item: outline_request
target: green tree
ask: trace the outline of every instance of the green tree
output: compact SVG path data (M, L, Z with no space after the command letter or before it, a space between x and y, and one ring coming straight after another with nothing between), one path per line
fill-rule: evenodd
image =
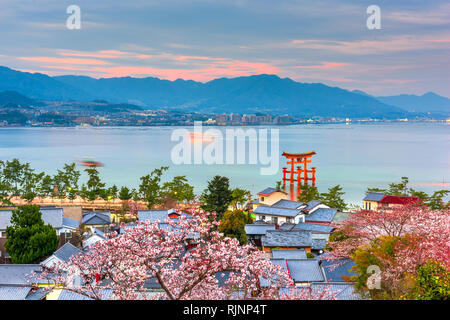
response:
M220 176L215 176L212 180L208 182L208 186L204 191L200 198L202 202L201 208L206 211L213 212L217 212L217 218L220 220L225 212L226 212L233 199L232 192L229 187L229 178Z
M344 200L343 198L344 192L342 192L342 188L338 185L333 187L329 188L327 193L321 193L319 199L325 204L332 208L335 208L341 211L345 211L347 209L347 205Z
M53 182L57 187L58 195L57 193L58 198L63 199L68 198L73 201L76 197L77 192L79 187L78 184L81 173L76 170L76 166L75 162L70 164L65 164L62 170L58 170L56 175L53 178ZM91 175L87 170L91 170L89 169L84 170ZM96 170L95 168L92 170Z
M188 181L185 176L175 176L172 181L164 183L162 188L164 196L168 197L175 200L179 202L189 201L195 198L194 191L194 187L187 182Z
M432 209L435 210L447 209L450 208L450 203L445 203L442 199L450 193L450 191L448 190L440 190L434 192L433 195L429 196L425 203L427 205Z
M19 264L24 264L39 263L44 258L51 254L57 249L58 243L58 238L55 230L49 225L45 225L42 219L39 207L35 205L26 205L14 210L11 217L11 226L7 227L7 239L5 245L5 249L11 257L12 263Z
M88 199L90 201L94 201L98 198L105 195L105 183L102 182L97 169L95 168L88 168L84 170L88 173L89 178L86 184L82 186L81 194L82 194L84 198Z
M239 208L237 207L241 207L242 208L246 202L250 199L251 195L250 191L238 188L236 188L232 190L232 199L231 203L233 206L235 210Z
M133 195L130 191L126 186L125 186L121 187L121 188L118 196L120 200L129 200L131 199Z
M299 193L298 201L305 203L306 203L313 200L320 200L320 194L316 186L306 184L302 184L300 188L300 195Z
M23 185L21 192L22 193L21 197L27 201L29 203L31 203L40 193L40 188L41 182L45 174L44 172L38 173L40 174L36 174L33 172L28 172L25 179Z
M417 294L412 298L420 300L450 300L450 274L446 268L436 261L429 261L423 265L418 267L416 281L416 288Z
M223 233L227 237L235 238L239 241L241 245L247 243L248 239L245 230L245 225L248 220L247 216L240 210L234 210L232 211L226 211L221 220L219 227L219 232Z
M150 210L156 204L161 203L163 196L163 190L161 184L161 179L163 172L169 168L167 167L162 167L154 170L148 175L141 177L141 183L139 187L139 194L143 201L147 202L147 206Z

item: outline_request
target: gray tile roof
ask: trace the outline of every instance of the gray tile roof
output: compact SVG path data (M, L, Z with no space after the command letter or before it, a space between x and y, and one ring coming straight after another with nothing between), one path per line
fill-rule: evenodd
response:
M267 224L246 224L245 227L245 231L247 235L262 235L266 234L267 230L275 230L275 225Z
M92 212L88 213L84 213L82 218L81 223L87 225L107 225L111 224L111 220L110 213L108 212Z
M17 286L0 286L0 300L25 300L26 296L27 296L31 289L31 287Z
M331 233L334 228L330 226L324 225L315 224L311 223L299 223L292 228L294 229L303 230L307 231L311 231L314 233L327 233L327 234Z
M29 265L25 264L0 264L0 285L14 285L18 286L23 285L31 285L28 281L32 275L35 271L37 272L41 270L41 266L36 264Z
M335 295L336 300L362 300L362 297L357 293L356 293L355 289L352 284L348 283L313 283L312 285L311 283L311 288L319 290L325 290L327 289L336 294L336 297Z
M322 222L326 222L331 223L337 211L337 209L331 208L319 208L312 213L308 215L306 215L305 220L305 221L310 222L308 221Z
M296 282L317 282L324 281L325 279L319 264L319 261L315 259L288 259L287 262L288 268L292 279Z
M275 207L289 209L297 209L306 205L302 202L294 201L290 200L282 199L272 205L272 207Z
M58 229L62 228L63 224L63 208L39 208L42 215L42 218L45 224L50 224L53 228ZM7 227L11 225L10 221L12 214L12 210L0 210L0 230L6 230Z
M345 282L345 278L347 278L355 275L356 274L349 271L356 264L350 259L345 259L333 261L322 259L328 254L323 254L325 255L320 256L322 267L324 271L327 282L329 280L333 282Z
M58 300L95 300L91 298L81 294L68 290L62 290L61 294L59 295ZM112 295L112 290L110 289L105 289L101 291L101 296L102 294L101 300L108 300Z
M326 246L327 242L327 240L323 239L312 239L312 248L310 249L317 250L324 250Z
M81 253L82 253L82 251L68 242L67 242L52 254L57 257L59 259L65 262L68 262L73 255L77 255Z
M284 230L288 231L292 230L295 225L294 223L290 223L284 222L286 223L281 224L279 227L280 230Z
M63 223L62 221L63 227L69 228L76 229L79 227L79 221L74 219L66 218L68 217L63 217Z
M171 209L167 210L139 210L138 213L138 220L144 223L147 219L151 223L155 222L158 220L161 222L163 222L168 218L170 214L175 213L175 209Z
M49 290L44 289L46 288L38 287L40 288L30 290L30 291L25 300L42 300L49 292Z
M272 249L272 258L277 259L306 259L306 253L304 249L292 249L288 250L284 249Z
M268 231L265 236L262 237L262 246L267 247L312 247L312 239L311 232L299 230L289 231L274 230L272 231Z
M308 202L306 207L305 208L306 210L310 210L317 206L318 205L322 203L321 201L316 200L312 200Z
M263 190L257 193L260 194L268 195L270 194L277 191L281 191L275 188L269 187L267 188L266 188Z
M385 195L384 193L374 192L369 192L365 197L363 200L366 201L375 201L377 202L381 200Z
M271 215L275 216L292 217L296 217L299 213L300 215L301 211L296 209L288 209L280 208L265 206L258 206L253 212L254 214Z

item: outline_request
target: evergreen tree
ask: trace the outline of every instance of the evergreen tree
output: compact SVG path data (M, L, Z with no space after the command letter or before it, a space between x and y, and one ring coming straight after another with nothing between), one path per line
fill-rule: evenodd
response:
M155 204L159 204L162 202L163 192L161 184L161 179L163 172L169 168L167 167L162 167L154 170L148 175L141 177L141 183L139 187L140 198L141 197L143 201L147 202L147 206L150 210Z
M212 180L208 182L208 187L206 188L201 196L202 205L201 208L206 211L212 212L216 212L218 217L217 219L220 220L225 212L226 212L233 199L232 192L229 187L229 178L220 176L215 176Z
M343 211L347 209L347 205L343 199L344 192L342 192L342 188L338 185L333 187L329 188L327 193L321 193L320 196L320 200L325 204L332 208L335 208L341 211Z
M298 201L305 203L308 203L309 201L316 200L320 200L320 194L316 186L306 184L302 184L300 188L300 193L298 199Z
M220 223L219 228L219 232L223 233L227 237L235 238L239 241L241 245L247 243L248 239L245 230L245 225L248 221L248 217L240 210L235 210L231 211L227 211L223 216Z
M55 230L49 225L45 225L42 219L39 206L33 205L24 205L13 211L11 218L11 226L7 226L7 239L5 245L5 249L11 257L12 263L19 264L24 264L39 263L46 257L50 255L57 249L58 243L58 238Z

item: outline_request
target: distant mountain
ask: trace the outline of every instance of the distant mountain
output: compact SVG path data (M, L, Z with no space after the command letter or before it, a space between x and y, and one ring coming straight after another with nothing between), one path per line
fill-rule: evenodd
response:
M408 114L405 110L379 101L373 97L318 83L300 83L289 79L267 74L233 78L222 78L203 83L190 80L181 80L169 81L151 77L143 78L135 78L129 77L96 79L84 76L63 76L51 77L38 73L34 74L12 70L4 67L0 67L0 90L14 90L35 99L52 100L68 100L83 101L104 100L113 103L120 103L124 102L136 105L144 105L149 108L170 108L180 110L222 113L227 112L249 113L262 112L277 114L290 114L298 116L306 116L367 117L388 118L403 117Z
M401 95L391 96L377 97L375 98L384 103L399 107L408 111L415 112L437 112L450 114L450 99L436 94L432 92L429 92L421 96L402 94Z
M4 92L0 92L0 106L10 105L8 106L10 107L13 105L25 107L36 106L40 106L44 104L42 102L31 99L17 92L13 91L2 91Z

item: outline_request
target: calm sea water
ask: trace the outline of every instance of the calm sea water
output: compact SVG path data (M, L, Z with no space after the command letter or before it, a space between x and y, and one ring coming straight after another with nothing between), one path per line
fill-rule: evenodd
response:
M170 166L167 176L168 180L176 175L186 175L199 194L205 187L208 179L217 174L229 177L233 186L249 189L254 193L268 186L275 186L275 182L281 179L285 159L281 157L282 152L301 152L316 151L312 165L317 167L317 184L320 191L325 191L328 187L340 184L345 192L345 200L354 203L360 203L367 187L383 187L393 181L399 181L402 176L409 176L412 187L428 192L445 188L450 190L450 125L430 123L390 123L388 124L366 124L304 125L273 127L268 128L279 129L280 140L280 168L277 174L268 176L260 175L260 165L174 165L170 158L171 149L177 143L170 140L171 133L177 127L155 127L137 128L125 127L103 128L0 128L0 159L5 160L16 158L31 163L32 167L52 174L65 163L80 160L85 157L91 157L106 164L101 170L102 177L108 184L125 185L135 188L139 183L139 178L151 172L154 168L166 165Z

